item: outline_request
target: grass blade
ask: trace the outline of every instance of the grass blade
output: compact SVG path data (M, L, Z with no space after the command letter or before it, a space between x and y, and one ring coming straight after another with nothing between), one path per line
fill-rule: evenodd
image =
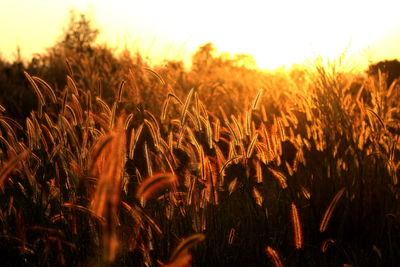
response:
M181 127L182 125L182 128L185 123L186 116L188 111L189 104L191 100L192 96L194 92L194 88L192 88L189 93L187 97L182 111L181 120Z
M200 242L204 241L205 240L205 236L202 234L195 234L188 237L181 241L172 254L171 259L170 257L170 262L174 262L178 260L179 258L183 257L188 254L188 250Z
M24 151L12 158L4 164L3 165L0 170L0 188L2 187L4 182L8 175L9 174L11 173L20 161L25 159L28 155L30 153L26 150L24 150Z
M326 229L334 211L336 206L338 202L341 198L345 191L345 189L344 187L338 191L330 203L326 211L325 212L319 228L320 232L324 232Z
M256 110L264 91L262 90L264 89L260 89L256 97L253 101L252 106L252 110Z

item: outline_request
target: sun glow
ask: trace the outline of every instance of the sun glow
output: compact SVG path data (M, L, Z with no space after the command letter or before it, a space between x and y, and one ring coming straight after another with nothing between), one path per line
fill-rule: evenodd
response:
M43 0L29 6L22 5L22 1L15 1L5 4L9 12L0 17L2 27L0 33L4 37L0 48L3 55L8 55L15 50L16 45L20 46L23 53L27 55L37 52L38 48L51 45L51 41L56 39L60 29L67 19L68 9L76 7L80 11L90 11L103 33L99 40L109 42L113 45L138 49L151 59L157 62L167 58L173 58L188 61L197 47L207 42L213 42L220 52L228 52L234 54L248 54L254 56L258 66L265 68L274 68L284 65L288 66L318 57L335 58L346 51L351 56L357 56L358 63L363 64L360 60L361 56L365 62L386 57L400 57L400 52L397 48L400 40L395 34L400 32L400 22L396 13L399 5L396 1L347 1L343 0L333 1L310 0L296 1L285 0L281 1L258 1L254 0L242 1L183 1L179 0L159 1L134 1L130 0L102 1L49 1ZM64 2L58 6L54 2Z

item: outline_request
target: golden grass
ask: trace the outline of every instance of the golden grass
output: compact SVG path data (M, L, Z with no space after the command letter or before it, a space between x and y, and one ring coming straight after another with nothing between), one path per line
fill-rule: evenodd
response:
M206 237L202 234L194 234L182 240L172 253L170 260L171 263L178 261L182 257L186 259L187 258L188 250L194 246L198 243L204 241Z
M15 171L15 169L20 162L21 161L25 159L29 155L29 151L27 150L25 150L23 151L17 155L16 155L1 166L0 173L0 188L3 188L3 186L5 179L7 179L9 174L13 171Z
M324 232L325 231L332 216L337 204L345 192L346 188L342 188L337 192L332 200L328 206L321 221L319 229L320 232Z
M108 145L103 145L101 150L91 164L93 171L92 176L99 176L95 192L91 201L91 208L96 215L104 218L106 222L103 225L103 255L105 260L109 262L113 262L116 256L119 244L116 229L118 224L117 217L118 208L120 200L120 192L119 188L121 183L125 158L125 133L123 130L123 122L121 117L118 121L117 128L106 137L104 137L110 141L102 141Z
M294 241L294 245L296 249L301 249L303 246L303 235L301 222L298 210L295 204L293 203L291 203L291 216L293 228Z
M268 255L270 258L272 262L275 267L282 267L284 266L280 257L277 251L272 248L269 245L265 250Z
M299 266L305 261L342 265L350 261L342 255L350 255L360 262L375 261L383 266L395 262L399 246L394 229L398 227L398 199L400 194L396 185L400 162L398 136L399 106L393 98L399 88L394 85L386 87L362 79L360 84L354 84L355 77L319 68L303 76L310 80L301 84L286 74L263 74L246 70L226 61L216 61L205 69L188 70L159 67L151 69L141 63L124 63L125 72L101 76L95 67L96 58L75 58L68 67L64 85L60 87L28 73L23 73L37 99L37 108L17 122L5 115L8 111L6 105L0 105L0 180L2 205L0 209L0 240L22 255L28 251L35 257L59 264L130 265L133 258L143 265L186 266L190 264L218 265L229 264L265 265L268 256L273 266L283 266L283 259L288 265ZM112 62L97 67L109 70L117 68ZM200 242L204 242L191 255L189 251ZM40 244L44 249L39 251L35 244Z
M148 199L153 196L162 189L163 189L168 185L173 183L177 181L177 180L176 176L171 173L158 173L143 180L138 189L136 194L137 198L142 199Z

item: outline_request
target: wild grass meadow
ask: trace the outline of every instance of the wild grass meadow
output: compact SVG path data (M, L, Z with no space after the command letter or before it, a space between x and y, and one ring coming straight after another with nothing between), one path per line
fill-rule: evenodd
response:
M249 57L217 55L211 43L200 47L192 58L192 64L188 69L177 60L150 67L140 54L127 51L116 53L112 48L94 43L98 31L92 28L90 22L83 16L73 18L57 44L31 59L0 60L0 261L2 266L314 266L398 266L400 262L400 192L399 182L400 148L399 139L400 127L399 84L396 79L396 61L371 65L365 72L356 71L339 60L326 64L312 63L283 71L268 72L248 67Z

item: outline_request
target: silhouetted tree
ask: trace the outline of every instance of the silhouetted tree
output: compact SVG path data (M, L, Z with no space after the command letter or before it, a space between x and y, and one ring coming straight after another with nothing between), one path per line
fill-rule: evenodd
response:
M92 51L92 47L99 33L98 29L93 27L91 20L87 18L85 14L80 14L77 16L74 10L70 10L70 19L68 27L64 31L60 45L67 49L80 53L90 52Z
M1 60L0 67L0 102L6 109L6 115L13 117L16 121L24 121L31 111L36 108L36 104L37 102L33 91L30 87L23 73L24 69L23 61L16 60L14 63L9 63Z
M380 72L385 75L386 81L388 86L390 86L396 79L400 78L400 62L397 60L386 60L373 64L369 65L369 67L367 73L370 75L377 76L379 72Z
M212 67L214 59L214 54L216 50L215 46L211 43L206 43L206 44L198 48L196 52L192 57L192 70L198 72L210 71L211 66Z

